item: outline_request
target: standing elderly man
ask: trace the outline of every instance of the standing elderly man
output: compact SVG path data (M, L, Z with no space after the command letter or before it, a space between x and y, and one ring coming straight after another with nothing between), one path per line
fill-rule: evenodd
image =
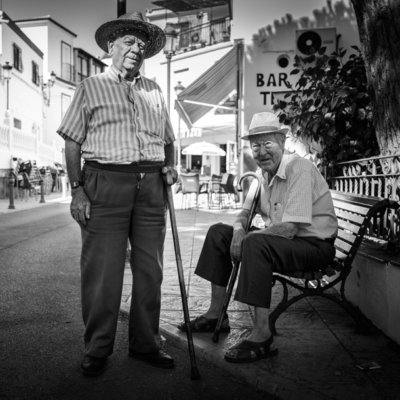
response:
M100 26L95 35L96 43L112 57L112 64L108 72L89 77L78 85L72 102L57 132L66 140L66 163L72 190L71 214L81 227L82 240L81 271L82 310L85 327L84 337L85 355L81 365L81 373L91 376L98 375L104 371L107 358L113 351L123 283L127 241L131 242L132 293L129 326L129 355L161 368L170 368L174 366L174 360L160 349L158 337L164 242L166 230L166 196L163 184L166 174L169 170L175 183L177 176L174 166L174 135L161 90L156 83L140 75L139 71L144 60L157 54L165 45L165 35L159 27L144 21L141 13L134 12L119 17ZM81 172L81 156L85 161Z
M240 363L251 362L276 355L278 349L271 347L273 340L269 325L269 310L271 301L272 275L273 271L318 270L320 266L333 260L335 254L334 241L337 234L338 225L328 185L315 166L309 161L296 154L285 154L284 144L288 128L281 128L277 117L269 111L253 115L248 135L241 138L250 141L253 158L261 169L263 178L260 197L256 211L260 213L265 223L265 229L253 230L246 235L245 228L251 205L246 202L233 225L217 224L211 227L205 240L195 273L201 277L211 282L212 294L210 307L204 314L191 321L192 332L207 332L214 331L222 308L232 267L232 261L241 261L241 269L235 299L255 307L254 327L249 336L243 341L229 349L225 355L226 361ZM227 314L223 322L221 332L228 332L230 328ZM185 325L181 324L178 329L185 330Z

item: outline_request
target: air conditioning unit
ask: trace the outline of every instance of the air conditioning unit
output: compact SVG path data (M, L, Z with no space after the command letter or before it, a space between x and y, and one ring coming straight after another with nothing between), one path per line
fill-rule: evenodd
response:
M316 29L308 29L296 30L296 54L302 57L306 57L315 53L322 47L326 47L326 51L325 54L329 56L336 50L336 28L320 28Z

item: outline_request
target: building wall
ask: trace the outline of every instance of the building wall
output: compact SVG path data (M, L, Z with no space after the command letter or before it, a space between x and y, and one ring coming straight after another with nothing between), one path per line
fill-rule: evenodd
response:
M19 36L5 24L2 24L2 41L3 39L1 61L3 65L7 61L13 66L13 42L22 50L22 62L23 68L21 72L13 68L11 72L11 78L9 82L9 106L11 113L11 123L15 118L21 121L21 130L40 135L43 130L43 99L40 86L35 85L32 81L32 60L39 66L39 75L43 69L43 59ZM4 80L1 85L0 114L0 124L3 125L8 122L5 117L6 107L6 84ZM9 157L4 156L4 148L2 155L0 152L0 168L9 168Z
M38 47L45 53L44 60L45 70L43 74L44 83L50 79L50 75L53 70L57 77L62 79L64 76L62 72L62 62L61 51L63 42L69 45L71 50L70 59L71 69L73 69L73 58L74 36L49 20L43 20L18 23L20 27L32 41L38 40ZM43 142L60 150L64 147L64 141L56 132L61 123L62 109L62 96L68 96L72 99L75 88L75 84L62 81L57 79L54 85L50 89L50 104L45 106L43 111L44 119L44 123ZM71 70L71 79L73 79L73 70Z

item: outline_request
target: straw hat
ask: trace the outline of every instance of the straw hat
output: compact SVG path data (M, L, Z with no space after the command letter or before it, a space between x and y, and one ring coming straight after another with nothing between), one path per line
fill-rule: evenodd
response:
M254 114L250 125L248 135L242 136L242 140L249 140L253 136L260 134L271 133L280 133L285 134L289 131L289 127L284 127L280 124L278 116L272 113L268 112L262 112L260 113Z
M109 21L101 25L97 30L95 34L95 40L101 49L108 53L108 43L110 35L116 31L122 29L130 29L143 32L149 39L148 45L145 53L144 58L150 58L156 54L165 46L166 38L163 30L154 24L144 21L142 14L139 12L132 12L120 16L118 19Z

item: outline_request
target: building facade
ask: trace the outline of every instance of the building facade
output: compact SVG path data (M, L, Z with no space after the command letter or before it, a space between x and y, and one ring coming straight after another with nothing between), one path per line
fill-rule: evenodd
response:
M0 26L1 82L0 115L0 199L8 196L7 184L11 169L15 166L10 160L35 160L37 167L48 166L52 167L54 163L65 164L63 152L64 142L56 132L75 92L76 85L87 77L104 71L107 65L96 57L91 55L83 49L74 47L74 39L78 36L49 16L14 21L3 11ZM12 68L10 79L4 79L4 67L7 61Z

